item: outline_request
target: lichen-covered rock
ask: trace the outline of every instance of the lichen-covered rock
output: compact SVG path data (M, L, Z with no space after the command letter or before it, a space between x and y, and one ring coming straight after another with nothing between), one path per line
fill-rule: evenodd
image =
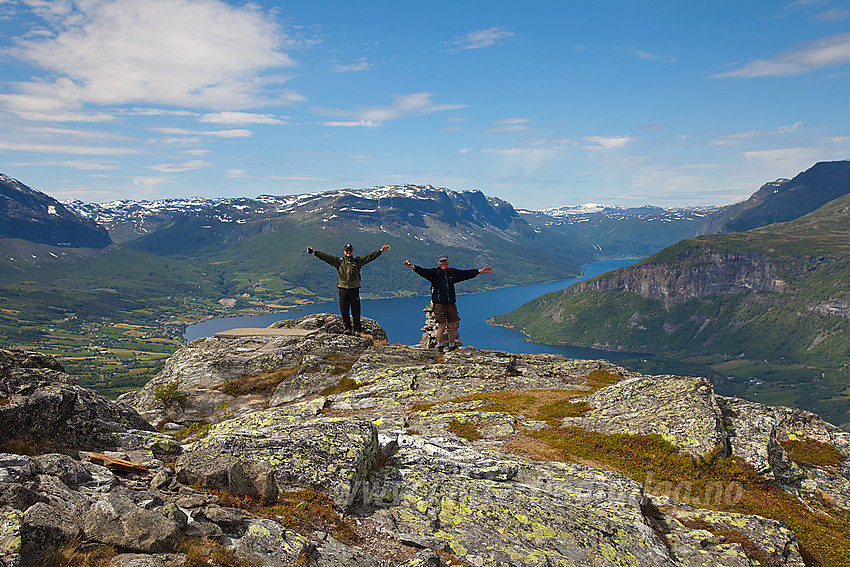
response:
M728 454L726 434L720 408L715 399L712 385L707 379L675 376L636 376L604 388L583 399L594 408L582 417L564 419L564 423L603 433L656 434L685 451L695 455L704 455L719 447L723 455Z
M755 559L766 565L780 565L788 567L804 567L806 563L801 555L796 535L784 524L778 521L757 516L678 507L671 503L668 514L655 519L660 521L673 558L679 563L690 567L719 565L733 567L750 567Z
M46 549L55 548L63 543L76 540L82 533L76 517L69 512L44 503L38 502L24 511L23 520L21 558L22 562L36 562Z
M828 423L815 414L795 408L768 406L736 398L718 397L725 420L733 453L743 458L767 478L778 480L807 492L822 494L844 508L850 510L850 485L847 481L850 475L850 433ZM782 442L811 440L828 444L839 450L845 457L844 461L830 466L814 467L795 463L782 446Z
M390 465L375 473L368 492L368 502L387 511L383 516L387 528L399 533L428 534L433 544L440 541L443 549L474 565L512 565L517 566L556 565L673 565L663 543L646 523L641 512L643 494L640 485L620 475L581 465L536 463L493 452L479 451L449 440L441 443L408 437L399 439L400 448Z
M0 567L18 567L20 563L20 559L22 544L21 534L23 526L23 512L14 508L8 506L0 507Z
M278 523L267 519L255 519L249 523L243 536L234 541L234 552L239 557L251 561L255 561L264 567L290 567L310 550L311 544L307 538L285 528Z
M310 560L318 567L334 567L343 565L347 567L383 567L384 563L376 557L370 555L359 551L345 544L326 534L322 534L324 535L315 542L313 548L309 553Z
M330 495L341 509L349 508L378 454L377 432L368 420L318 417L307 421L281 410L271 409L226 421L214 426L205 438L187 447L176 463L178 479L185 484L196 484L203 487L225 489L234 494L258 495L273 502L280 490L311 489Z
M12 441L68 452L78 450L103 450L119 446L116 435L132 429L153 430L152 426L130 407L114 402L99 394L76 385L74 379L67 375L55 361L37 353L16 349L2 349L0 353L0 399L5 400L0 406L0 444Z
M87 539L120 548L145 553L152 553L172 551L180 538L182 528L186 522L186 517L175 506L169 510L148 510L140 507L131 500L118 494L107 494L99 497L79 511L82 531Z
M339 315L318 314L276 323L272 327L314 329L318 332L305 337L293 336L251 336L234 339L209 337L195 340L169 358L161 372L140 390L119 396L119 400L133 407L152 424L172 422L183 425L199 422L209 423L218 421L223 407L231 414L241 414L262 409L269 400L251 394L229 395L221 390L226 383L234 383L266 373L287 369L298 370L306 357L326 360L331 368L335 357L355 357L373 344L373 339L342 334L342 322L336 325ZM330 376L303 372L280 380L286 380L272 405L279 405L309 394L316 394L339 381L340 375ZM170 385L187 395L184 403L170 402L157 395L157 391ZM364 318L364 329L375 335L375 340L386 339L386 334L376 322Z

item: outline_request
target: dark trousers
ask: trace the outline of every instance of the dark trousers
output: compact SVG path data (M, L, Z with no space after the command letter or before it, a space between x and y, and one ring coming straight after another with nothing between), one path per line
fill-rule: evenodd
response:
M353 288L349 289L343 288L338 288L340 310L344 325L347 330L351 329L355 332L361 332L361 309L359 293L359 288ZM353 328L352 325L352 317L353 319Z

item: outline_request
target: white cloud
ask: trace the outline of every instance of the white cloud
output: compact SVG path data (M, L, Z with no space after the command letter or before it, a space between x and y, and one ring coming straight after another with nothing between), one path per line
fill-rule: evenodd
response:
M393 95L393 105L385 107L376 107L354 110L324 109L317 109L318 112L349 119L338 121L328 121L323 124L329 126L358 126L375 127L380 126L386 121L411 116L424 115L451 110L466 108L466 105L456 104L440 104L432 101L433 93L421 92L404 95Z
M824 68L839 66L850 63L850 32L823 38L803 45L769 59L763 60L756 60L738 69L715 75L716 78L743 78L798 75Z
M203 136L217 138L245 138L250 137L254 134L250 130L240 129L205 131L199 131L180 128L166 127L152 129L163 134L191 136L196 140L198 136Z
M284 120L269 114L259 114L240 112L219 112L205 114L198 118L198 122L222 124L286 124Z
M90 146L67 144L62 144L15 142L0 141L0 150L41 153L51 153L81 155L89 154L96 155L130 155L142 153L139 149L132 148L108 146Z
M582 140L591 144L589 145L585 145L584 149L616 149L623 148L636 138L626 135L616 136L611 137L599 136L584 137Z
M801 120L793 124L779 127L773 130L767 130L755 129L732 133L712 141L708 143L717 146L732 146L739 145L749 140L782 135L789 134L794 132L804 124Z
M160 185L169 181L169 179L165 177L151 177L144 176L140 177L134 177L132 180L133 186L144 191L149 191L154 189Z
M833 9L827 10L815 16L814 19L819 21L828 23L842 21L850 18L850 10L837 8Z
M75 161L66 161L62 162L57 162L49 164L58 166L87 171L93 170L98 171L108 171L121 169L122 166L115 164L109 164L97 162Z
M516 35L514 32L509 31L502 27L492 27L487 29L474 31L456 39L449 44L452 51L459 51L483 48L492 46L504 40L510 39Z
M498 158L498 165L503 171L512 173L521 172L527 175L536 173L541 170L555 158L561 154L561 150L552 148L537 147L535 148L512 148L502 149L486 148L481 151L482 154L494 156Z
M432 93L423 92L404 95L393 95L393 106L370 108L355 112L356 116L359 120L380 122L414 115L422 115L451 110L465 108L467 105L455 104L438 104L431 101Z
M362 58L357 60L350 64L344 65L341 64L334 67L334 71L338 73L353 72L360 72L369 70L373 68L374 66L366 61L365 58Z
M378 127L382 125L382 123L373 121L365 120L355 120L351 121L327 121L323 124L327 126L340 127Z
M214 164L200 160L191 160L178 164L164 164L149 166L148 169L165 173L176 173L212 167Z
M642 59L650 61L658 61L670 63L674 63L678 61L678 58L674 56L666 56L658 55L642 50L634 49L628 48L630 49L625 49L626 52L636 56Z
M525 131L529 129L528 125L531 121L525 118L507 118L494 122L497 126L484 130L489 133L507 133L512 132Z
M245 179L251 179L273 181L332 181L332 179L309 175L272 176L266 175L261 176L249 174L249 173L242 169L231 169L227 171L226 176L230 178Z
M14 164L15 166L40 167L50 166L51 167L64 167L86 171L108 171L121 169L122 166L114 164L86 161L70 160L65 161L48 161L33 163L29 163L19 162Z
M40 114L71 114L87 105L115 105L137 102L216 109L247 108L270 102L285 103L300 99L298 95L272 92L267 87L281 78L265 76L271 71L294 64L289 56L279 51L285 39L272 17L250 4L234 6L219 0L66 0L54 2L31 1L30 6L49 23L48 33L33 34L21 39L7 54L42 68L47 72L44 78L14 86L26 97L39 96L38 104L51 107ZM36 112L21 107L21 102L5 96L0 103L12 112Z

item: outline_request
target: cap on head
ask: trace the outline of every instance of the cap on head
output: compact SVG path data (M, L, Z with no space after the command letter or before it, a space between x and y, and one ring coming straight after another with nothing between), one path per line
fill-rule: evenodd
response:
M353 252L353 246L349 243L344 246L344 251L352 250Z
M445 254L440 254L437 260L439 262L444 261L448 261L449 259L447 255Z

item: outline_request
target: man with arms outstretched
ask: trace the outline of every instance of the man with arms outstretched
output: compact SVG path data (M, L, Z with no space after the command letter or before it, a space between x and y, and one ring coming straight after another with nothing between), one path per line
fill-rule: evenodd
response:
M405 266L414 270L417 274L431 282L432 301L435 318L437 325L437 348L441 353L446 347L445 331L448 326L448 349L453 351L456 347L457 329L460 318L456 306L456 300L454 284L463 281L476 277L480 273L491 273L494 269L488 265L480 269L461 270L449 267L449 260L447 255L443 254L438 257L438 268L424 268L413 264L408 260L404 261Z
M339 294L339 300L340 310L346 334L358 334L362 333L361 320L361 309L359 291L361 283L360 272L362 266L374 260L384 252L390 250L390 245L386 244L381 249L365 255L354 257L352 244L346 244L344 248L344 255L340 257L330 255L319 251L310 246L307 247L307 252L314 255L337 269L338 273L338 279L337 286Z

